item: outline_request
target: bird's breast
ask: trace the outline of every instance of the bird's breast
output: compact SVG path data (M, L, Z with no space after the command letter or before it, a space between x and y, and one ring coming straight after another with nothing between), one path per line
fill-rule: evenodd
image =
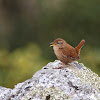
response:
M58 48L54 47L53 50L54 48L54 52L58 59L61 60L59 59L63 57L62 54L62 50L61 50Z

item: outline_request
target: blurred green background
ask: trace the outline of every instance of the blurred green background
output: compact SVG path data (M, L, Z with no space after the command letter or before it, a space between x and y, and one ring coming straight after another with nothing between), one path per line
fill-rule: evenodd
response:
M52 48L49 47L49 43L53 41L54 39L59 38L59 37L64 39L70 44L75 47L75 45L76 47L81 40L81 39L85 39L86 41L85 45L82 49L80 58L82 58L78 61L84 63L84 65L88 67L93 71L100 75L100 0L0 0L0 86L3 86L13 88L15 84L19 83L17 82L22 82L29 78L31 78L34 73L38 70L39 70L45 65L49 62L54 60L57 59L53 52Z

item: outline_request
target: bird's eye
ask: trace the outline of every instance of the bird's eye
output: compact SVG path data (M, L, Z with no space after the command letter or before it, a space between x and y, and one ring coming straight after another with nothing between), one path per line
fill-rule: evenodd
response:
M60 42L57 42L57 44L60 44Z
M57 44L62 44L62 41L58 41Z
M57 44L62 44L59 42L57 42Z

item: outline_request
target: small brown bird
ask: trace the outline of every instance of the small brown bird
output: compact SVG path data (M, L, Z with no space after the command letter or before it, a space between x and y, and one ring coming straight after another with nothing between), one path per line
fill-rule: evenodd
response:
M57 40L53 40L55 41L50 43L51 45L52 47L53 45L54 52L57 57L60 61L66 65L68 65L68 63L72 63L71 62L79 59L80 51L83 46L85 42L85 40L81 40L81 41L78 45L78 46L74 48L75 47L73 47L67 43L66 42L66 41L60 38L55 39Z

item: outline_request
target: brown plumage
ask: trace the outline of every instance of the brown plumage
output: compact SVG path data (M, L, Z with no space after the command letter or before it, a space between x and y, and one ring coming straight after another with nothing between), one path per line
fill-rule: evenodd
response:
M73 47L67 43L66 42L66 41L60 38L55 39L57 40L54 40L54 42L50 43L52 47L53 45L54 52L58 59L62 62L67 65L68 63L72 63L71 62L79 59L80 51L85 42L85 40L81 40L81 41L78 45L78 46L74 48L75 47Z

